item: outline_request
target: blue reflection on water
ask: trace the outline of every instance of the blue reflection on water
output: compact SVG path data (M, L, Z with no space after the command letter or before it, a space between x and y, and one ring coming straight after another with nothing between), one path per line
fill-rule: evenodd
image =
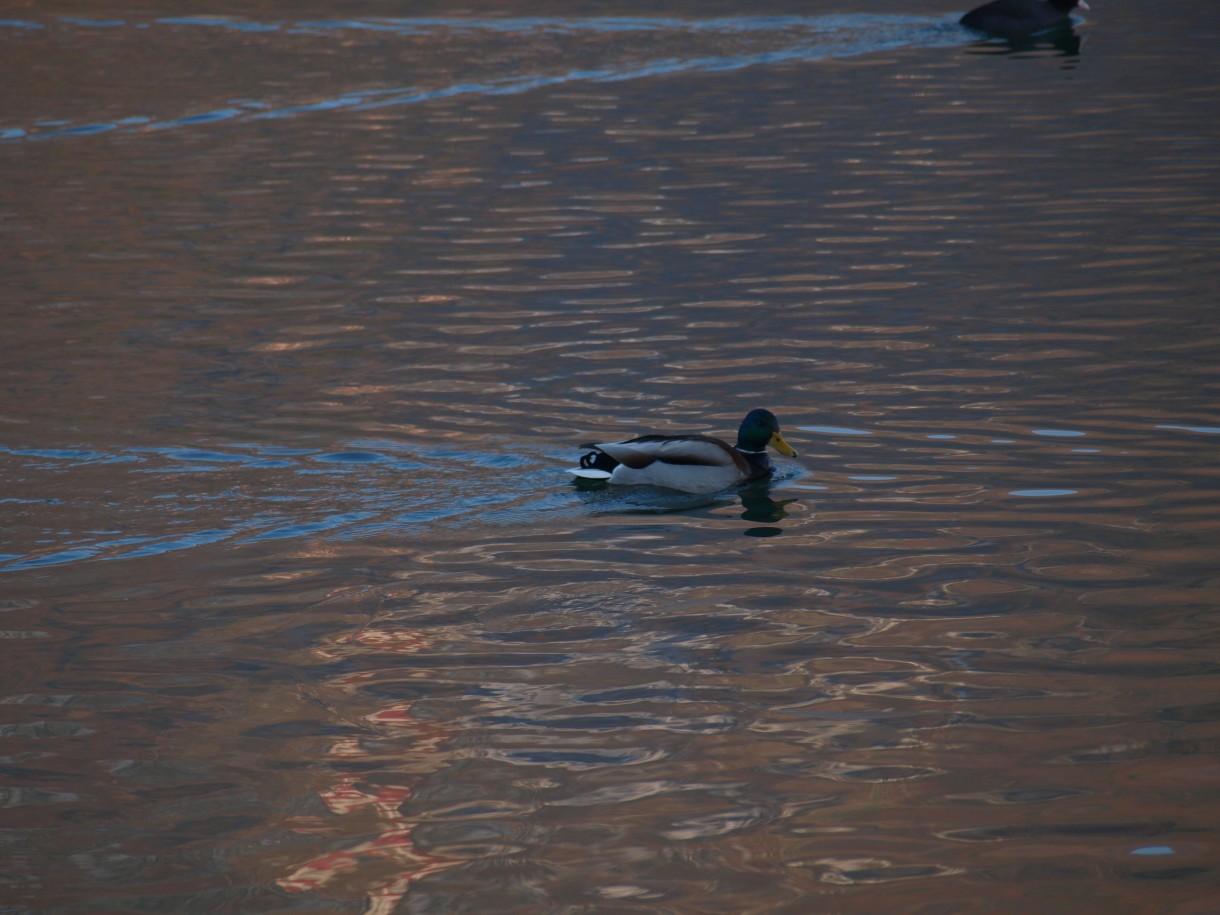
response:
M1160 424L1155 427L1159 429L1187 431L1203 434L1215 434L1220 435L1220 426L1186 425Z
M1035 498L1058 497L1078 494L1078 490L1072 489L1051 489L1029 489L1013 490L1009 491L1009 495L1021 497Z
M814 425L798 426L801 431L812 432L829 435L839 435L862 436L873 435L871 431L847 427Z
M0 454L17 459L18 475L40 472L24 481L28 492L4 500L32 511L67 504L52 496L38 497L62 478L88 466L131 462L133 467L117 471L131 478L110 476L93 504L73 506L85 517L104 515L106 522L95 529L68 529L59 516L32 517L23 536L33 549L0 553L0 571L13 571L81 562L148 557L225 541L258 542L324 536L332 540L350 540L375 534L390 534L441 522L459 523L476 514L482 522L510 523L524 514L570 506L571 492L556 486L557 475L539 466L539 460L505 450L492 452L377 440L358 440L336 450L232 443L217 447L143 446L112 453L88 448L52 449L0 448ZM198 473L200 480L224 474L224 489L183 488L183 480ZM199 510L220 503L224 523L217 526L215 509L208 510L209 527L199 530L190 529Z
M420 34L473 32L531 34L665 32L684 33L773 33L780 47L738 54L670 58L554 73L511 74L495 79L457 83L438 87L361 88L305 103L272 105L254 98L220 108L160 120L138 116L56 129L12 127L0 129L0 142L75 137L113 131L163 130L240 119L274 119L327 111L371 109L412 104L467 95L507 95L576 82L618 82L665 75L732 71L754 66L855 56L902 47L951 47L966 40L962 30L952 18L861 14L818 17L772 16L693 19L630 17L531 17L502 19L420 18L318 21L276 24L222 16L168 17L130 25L139 29L197 27L228 29L238 32L268 32L328 34L359 30L415 36ZM43 29L43 23L5 19L0 25L18 29ZM56 21L60 26L95 25L99 22L79 23L65 16ZM117 21L105 21L106 26L122 25Z
M6 454L18 457L27 457L42 458L50 462L66 461L75 464L98 463L115 463L141 460L136 454L111 454L85 449L42 449L32 448L28 449L0 446L0 454Z
M568 487L556 464L567 456L512 442L483 450L405 441L360 438L330 448L232 442L211 446L146 446L108 451L92 447L26 448L0 445L0 456L10 459L23 488L2 501L26 514L23 549L10 542L0 557L0 571L11 571L81 562L153 556L223 541L254 542L323 536L334 541L408 533L434 524L462 524L476 517L483 523L514 523L542 512L642 515L718 512L742 502L745 520L775 525L784 518L787 501L773 502L767 494L777 486L803 491L826 488L806 481L809 472L796 463L782 461L774 478L757 498L734 490L705 496L639 487ZM111 474L92 505L70 504L57 497L59 480L81 470L130 463L130 468L91 472ZM1080 495L1080 489L1039 487L1007 490L1007 495L1023 499L1054 499ZM833 426L800 426L802 430L834 435L869 436L872 431ZM1159 424L1152 428L1210 434L1220 427ZM1083 437L1084 432L1040 428L1033 433L1053 439ZM66 505L95 521L74 527L62 518ZM850 474L855 482L893 482L893 474ZM781 527L751 528L752 536L774 535ZM184 487L183 480L198 473L200 488ZM216 511L202 511L215 503L225 508L218 525ZM208 490L202 481L219 477L223 485ZM1093 454L1099 449L1074 448L1072 453Z

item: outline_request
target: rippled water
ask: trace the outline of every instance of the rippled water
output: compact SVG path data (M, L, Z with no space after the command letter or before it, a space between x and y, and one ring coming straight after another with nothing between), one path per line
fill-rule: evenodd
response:
M0 237L6 290L0 411L0 627L7 658L0 689L0 912L1127 912L1193 915L1215 910L1220 731L1218 385L1220 102L1211 74L1220 13L1204 4L1170 17L1148 0L1095 6L1075 35L1018 46L982 41L954 24L962 8L857 1L792 7L469 7L461 11L333 4L197 9L19 4L0 23ZM707 497L571 484L578 444L655 430L730 433L753 406L772 408L801 458L781 459L773 483Z

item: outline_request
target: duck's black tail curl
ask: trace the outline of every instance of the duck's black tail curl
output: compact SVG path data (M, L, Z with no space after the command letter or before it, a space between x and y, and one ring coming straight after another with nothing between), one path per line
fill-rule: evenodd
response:
M594 469L603 471L611 474L620 462L605 453L595 449L581 456L579 466L583 469Z

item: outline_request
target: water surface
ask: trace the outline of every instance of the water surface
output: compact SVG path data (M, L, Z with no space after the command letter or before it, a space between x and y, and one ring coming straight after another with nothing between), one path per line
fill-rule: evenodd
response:
M815 5L414 9L316 3L296 10L19 4L0 24L0 211L5 289L0 436L0 628L9 660L0 683L0 894L6 912L1137 912L1197 915L1215 906L1220 488L1216 317L1220 108L1210 66L1220 18L1206 6L1172 18L1146 0L1094 10L1069 42L988 43L956 27L957 7L852 2ZM729 433L752 406L772 408L798 451L769 485L705 497L571 485L578 444L659 430Z

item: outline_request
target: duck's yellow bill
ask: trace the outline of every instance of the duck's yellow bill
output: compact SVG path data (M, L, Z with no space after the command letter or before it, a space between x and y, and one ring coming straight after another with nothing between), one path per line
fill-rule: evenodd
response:
M783 456L793 458L797 457L797 452L790 446L786 442L778 431L772 434L768 444Z

